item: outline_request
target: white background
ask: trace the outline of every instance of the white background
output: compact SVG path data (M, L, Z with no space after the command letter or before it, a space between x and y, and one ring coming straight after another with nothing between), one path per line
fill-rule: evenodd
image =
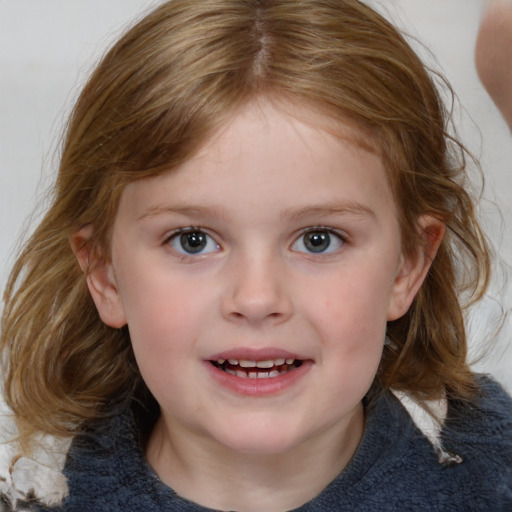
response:
M3 288L24 221L33 210L51 181L58 159L59 138L72 103L98 57L135 17L160 2L154 0L0 0L0 284ZM457 92L462 108L457 117L460 130L467 145L480 158L486 177L485 199L482 204L482 218L487 233L493 241L503 266L512 264L512 135L478 81L473 62L473 50L484 0L378 0L378 7L408 32L421 41L436 56L434 66L446 74ZM473 357L481 352L482 343L491 337L494 323L499 316L499 302L507 309L512 302L511 288L500 274L495 282L491 296L470 314ZM509 318L496 340L492 355L479 365L494 374L512 391L512 349L510 345L511 323ZM33 226L33 221L26 224L29 231Z

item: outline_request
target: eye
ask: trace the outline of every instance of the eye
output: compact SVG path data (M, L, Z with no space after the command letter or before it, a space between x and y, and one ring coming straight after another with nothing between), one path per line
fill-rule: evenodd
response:
M343 237L339 234L330 230L318 228L310 230L304 233L296 240L292 246L292 250L301 252L317 254L322 253L330 253L336 251L343 245L344 241Z
M203 231L193 228L190 229L182 230L172 235L168 243L174 250L181 254L191 255L200 254L205 254L217 251L221 248L219 246L213 239L213 238Z

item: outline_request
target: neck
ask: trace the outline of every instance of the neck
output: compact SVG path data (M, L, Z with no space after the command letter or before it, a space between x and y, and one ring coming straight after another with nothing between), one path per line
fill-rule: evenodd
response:
M219 510L235 510L241 512L255 512L263 510L270 512L280 512L298 507L309 501L322 491L348 464L361 440L364 427L364 412L361 404L342 425L336 425L283 453L262 455L241 453L220 445L199 435L191 436L190 432L180 431L174 427L170 430L164 418L160 417L148 443L147 454L148 461L163 482L183 497L208 508Z

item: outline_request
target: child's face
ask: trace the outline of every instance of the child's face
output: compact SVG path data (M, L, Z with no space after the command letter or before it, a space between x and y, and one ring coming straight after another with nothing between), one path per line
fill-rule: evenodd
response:
M356 416L362 416L361 401L373 381L381 357L387 320L398 318L407 310L421 279L413 263L403 258L393 198L379 156L287 115L264 102L248 105L195 157L172 173L130 184L123 193L113 230L111 263L106 274L107 286L95 299L104 320L116 328L127 322L140 371L160 405L165 428L242 452L280 453L317 438L344 432Z

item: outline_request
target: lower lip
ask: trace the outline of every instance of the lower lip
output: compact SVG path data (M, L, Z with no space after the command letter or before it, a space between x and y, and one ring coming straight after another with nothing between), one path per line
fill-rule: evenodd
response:
M307 374L313 365L312 361L305 361L298 367L288 372L275 377L263 378L255 379L239 377L229 374L216 367L207 360L205 363L215 381L225 388L238 394L250 396L266 396L278 394L292 387Z

